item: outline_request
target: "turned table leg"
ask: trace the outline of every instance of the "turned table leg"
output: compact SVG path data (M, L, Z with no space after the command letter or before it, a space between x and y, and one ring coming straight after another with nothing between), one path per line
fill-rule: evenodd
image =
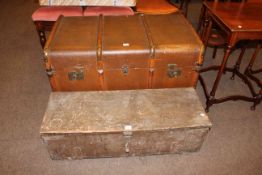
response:
M211 91L210 94L209 99L208 97L207 102L206 111L208 111L210 107L214 104L215 95L220 81L226 66L226 64L228 60L229 56L231 52L232 47L231 46L227 46L227 48L221 64L220 68L218 72L214 83Z

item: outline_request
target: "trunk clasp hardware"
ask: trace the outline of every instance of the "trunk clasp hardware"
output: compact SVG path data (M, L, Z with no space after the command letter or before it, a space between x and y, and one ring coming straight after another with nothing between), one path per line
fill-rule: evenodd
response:
M131 142L131 138L133 134L132 131L132 125L126 125L124 126L124 130L123 134L125 138L125 149L124 147L125 153L129 153L130 151L130 147L129 143Z
M122 66L122 72L125 76L128 75L129 70L128 66L124 65L126 66Z
M76 65L78 66L75 66L75 71L69 72L68 73L68 77L70 81L80 80L84 80L84 67L80 65Z
M54 67L52 66L49 67L51 68L46 69L46 74L49 76L47 77L52 77L55 72Z
M177 77L181 75L181 69L176 66L178 65L174 64L168 64L168 68L167 73L168 77L171 78Z

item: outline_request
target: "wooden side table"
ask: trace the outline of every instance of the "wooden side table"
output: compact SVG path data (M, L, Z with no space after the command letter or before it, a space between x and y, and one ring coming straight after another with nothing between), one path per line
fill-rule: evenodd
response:
M218 70L216 78L210 93L207 90L204 80L200 74L200 81L204 89L206 98L206 110L208 111L213 104L220 103L230 100L242 100L246 101L253 102L253 105L251 109L255 109L256 106L261 103L262 98L262 94L260 89L260 92L255 92L254 88L251 83L247 75L251 75L250 71L251 69L257 54L256 52L251 60L250 64L245 74L240 73L237 67L231 68L226 67L226 65L233 47L235 46L238 41L245 40L262 40L262 16L260 12L262 11L262 3L234 3L230 2L226 3L216 2L204 2L204 6L208 20L206 20L207 25L205 25L204 33L201 40L206 41L209 35L211 30L212 22L214 22L226 33L227 37L227 45L225 53L222 61L219 66L212 66L200 69L200 73L205 72L212 70ZM218 99L214 97L218 88L222 76L225 71L232 72L243 80L247 85L251 93L251 96L235 95L225 97ZM261 88L261 84L258 79L257 83ZM260 47L256 49L257 53L258 51ZM240 61L242 59L240 56Z

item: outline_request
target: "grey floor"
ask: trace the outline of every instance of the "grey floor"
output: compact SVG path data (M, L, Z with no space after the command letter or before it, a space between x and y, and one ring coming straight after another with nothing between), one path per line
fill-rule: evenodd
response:
M88 174L149 174L210 175L262 175L262 105L258 106L255 112L250 110L251 103L241 101L225 103L213 106L208 114L213 123L213 127L210 132L200 151L196 153L190 153L158 156L119 158L95 159L72 161L51 161L47 152L39 137L39 130L44 112L47 104L48 96L51 92L48 81L43 68L42 52L37 35L30 17L33 11L37 8L37 4L32 0L15 0L5 1L1 0L0 3L0 82L0 173L2 175L15 175L42 174L46 175L53 174L59 175ZM227 94L236 92L248 95L248 91L241 81L233 81L229 79L230 74L226 74L223 78L217 96L221 96ZM196 26L200 8L200 3L196 0L192 0L189 11L189 20ZM205 65L220 63L223 50L219 50L217 59L213 60L210 57L212 50L208 48L205 59ZM211 72L205 75L206 80L211 84L216 74ZM239 50L235 50L230 58L229 66L236 60ZM243 68L254 49L250 48L245 55ZM204 106L204 98L202 90L198 84L197 91ZM262 53L260 53L256 67L262 66Z

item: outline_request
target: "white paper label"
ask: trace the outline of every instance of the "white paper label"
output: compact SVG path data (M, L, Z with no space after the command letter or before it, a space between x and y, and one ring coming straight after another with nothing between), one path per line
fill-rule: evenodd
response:
M114 6L118 6L119 4L119 0L113 0L113 4Z
M87 5L85 0L80 0L80 4L79 2L80 6L87 6Z
M132 125L125 125L124 128L125 131L132 131Z
M129 47L131 45L128 43L123 43L124 48L125 47Z
M53 2L52 0L48 0L48 5L51 6Z
M202 117L203 117L207 116L203 113L200 113L201 118Z

